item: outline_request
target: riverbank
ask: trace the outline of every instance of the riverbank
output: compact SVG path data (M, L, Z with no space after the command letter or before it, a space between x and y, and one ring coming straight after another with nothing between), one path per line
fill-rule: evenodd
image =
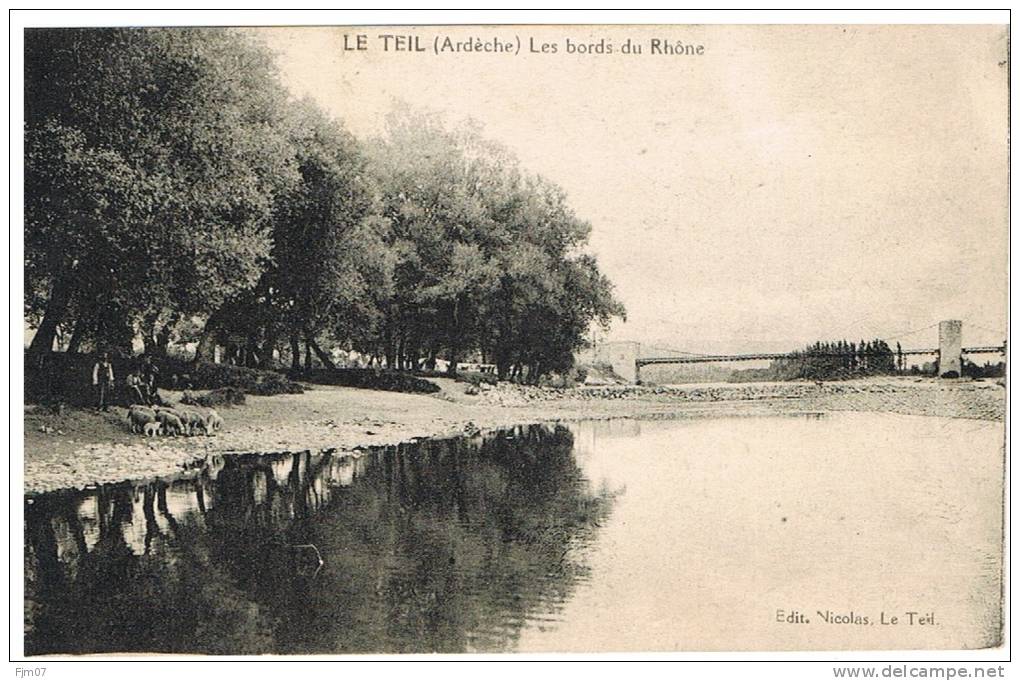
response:
M511 386L483 387L476 395L466 384L435 378L442 391L429 396L317 385L303 394L267 397L249 396L245 405L220 410L226 424L222 432L213 437L145 439L129 432L123 408L99 415L80 409L58 414L42 406L25 408L25 493L175 474L213 455L254 451L348 450L399 443L417 438L447 436L526 423L621 418L679 418L709 415L727 416L816 411L866 411L987 420L1005 419L1005 388L992 381L940 381L931 379L887 378L823 384L803 383L716 384L652 387L612 386L557 390ZM181 394L169 391L166 396L175 403Z

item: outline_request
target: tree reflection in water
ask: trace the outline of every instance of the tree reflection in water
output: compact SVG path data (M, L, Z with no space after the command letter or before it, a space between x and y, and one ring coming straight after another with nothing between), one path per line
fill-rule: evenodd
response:
M329 454L247 455L222 459L193 480L102 487L93 491L42 495L26 505L26 653L128 651L193 652L210 654L511 651L523 626L546 626L587 573L583 551L612 507L613 492L593 488L574 461L572 434L566 429L535 426L470 438L409 444L373 451L359 458ZM315 549L325 560L320 570Z

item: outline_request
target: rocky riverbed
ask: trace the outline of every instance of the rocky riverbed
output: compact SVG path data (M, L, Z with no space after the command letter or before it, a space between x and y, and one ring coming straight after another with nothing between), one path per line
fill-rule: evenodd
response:
M643 402L709 403L743 401L798 400L813 409L893 412L907 414L996 420L1004 418L1005 402L1004 385L993 381L945 381L918 378L914 379L877 379L826 383L805 382L647 386L618 385L583 387L571 390L560 390L508 385L480 387L481 402L501 406L522 406L538 401L587 401L620 400Z
M397 443L417 438L443 436L526 423L621 418L680 418L710 415L750 415L764 413L855 410L1002 421L1005 411L1005 386L992 381L949 381L897 378L819 384L803 382L656 386L593 386L562 390L504 384L474 388L446 379L437 379L442 392L427 396L338 387L316 386L304 394L248 398L246 405L220 410L226 425L216 436L147 439L129 432L123 408L100 414L77 410L59 413L43 407L25 407L25 493L125 480L187 473L212 457L250 451L349 450ZM171 402L181 397L169 392Z

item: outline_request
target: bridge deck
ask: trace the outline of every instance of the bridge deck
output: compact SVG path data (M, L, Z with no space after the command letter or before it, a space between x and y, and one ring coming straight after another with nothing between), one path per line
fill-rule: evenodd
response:
M730 362L753 361L787 359L798 359L810 357L845 357L848 353L822 352L802 352L800 353L766 353L723 355L700 355L685 357L654 357L638 358L635 363L638 367L647 365L662 364L686 364L716 362ZM1000 353L1005 351L1005 346L982 346L962 349L963 354ZM938 349L915 349L902 351L902 355L938 355Z

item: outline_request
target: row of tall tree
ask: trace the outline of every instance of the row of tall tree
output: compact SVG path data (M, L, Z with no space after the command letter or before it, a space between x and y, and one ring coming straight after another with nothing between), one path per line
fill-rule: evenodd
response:
M295 101L281 85L272 55L247 32L228 29L34 29L25 34L25 315L36 330L28 355L39 362L61 336L72 353L85 348L128 348L139 334L148 352L164 353L172 340L198 340L198 359L208 358L213 345L229 339L243 347L245 363L272 367L274 349L288 350L293 367L315 355L330 366L329 348L342 347L375 356L392 368L429 367L441 356L455 363L475 354L498 365L501 374L537 375L568 369L590 326L624 314L611 285L584 249L591 227L574 214L560 188L523 170L510 152L485 139L476 125L448 126L440 117L403 107L394 111L379 137L361 141L309 101Z
M857 343L844 340L834 341L818 341L784 358L773 360L767 368L742 370L734 372L733 380L839 380L870 375L886 375L906 371L905 357L898 342L895 351L883 340L877 339Z

